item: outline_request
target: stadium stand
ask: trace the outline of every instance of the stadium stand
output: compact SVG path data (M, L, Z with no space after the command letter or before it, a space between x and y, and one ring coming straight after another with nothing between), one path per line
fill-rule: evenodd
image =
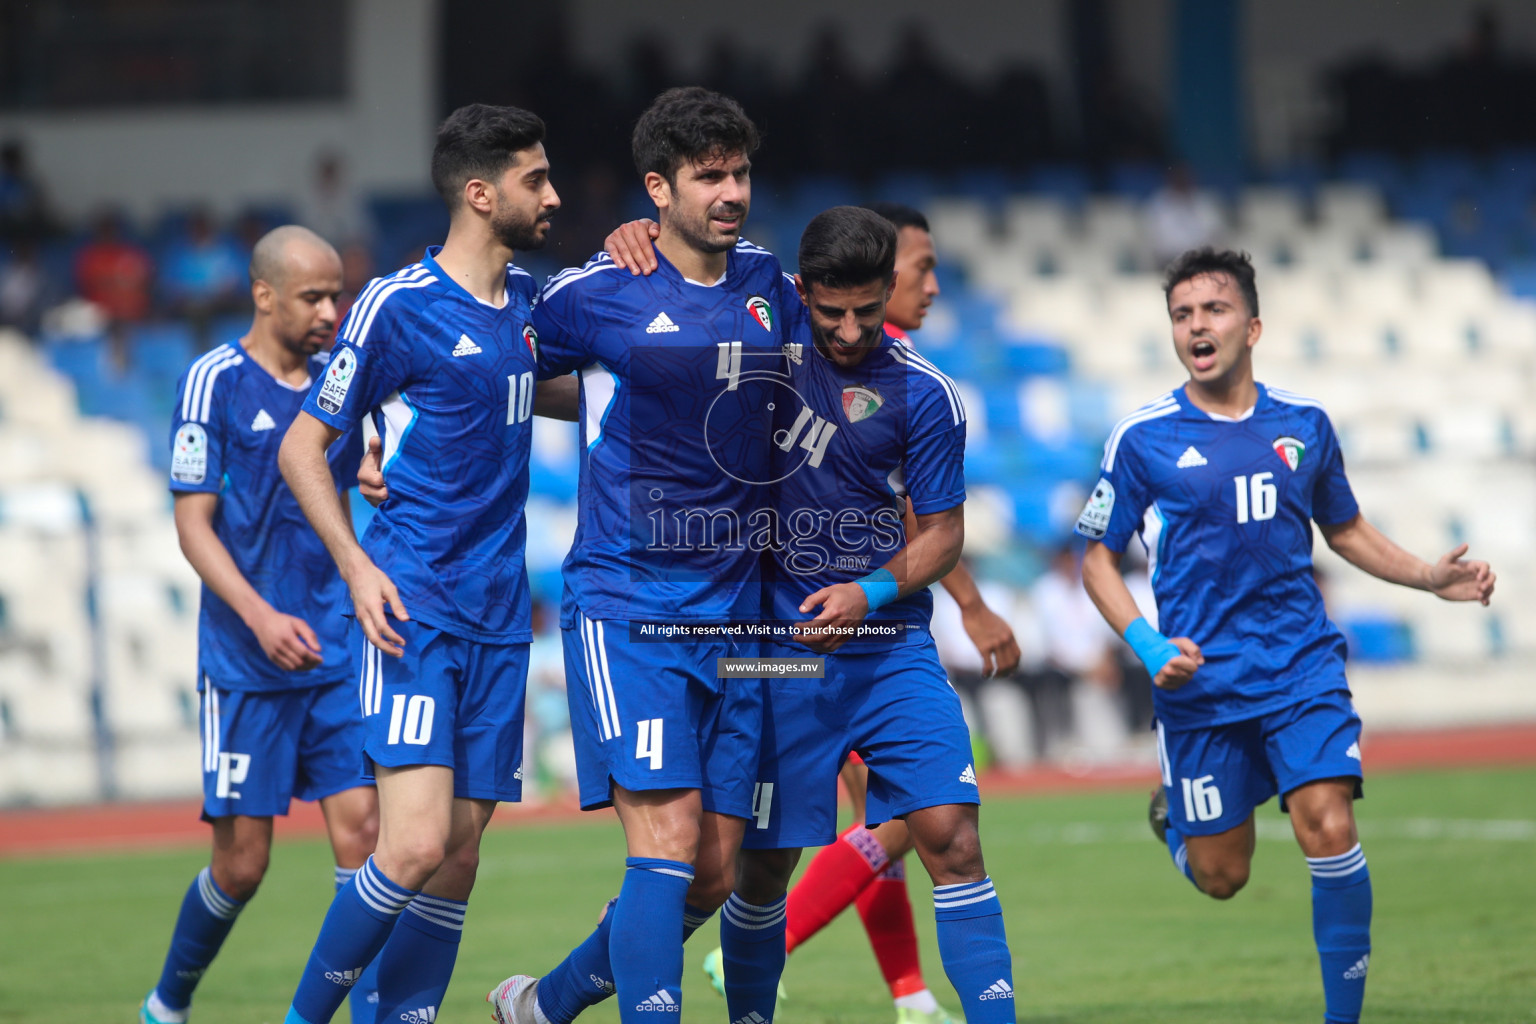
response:
M1496 674L1536 650L1536 413L1529 402L1536 370L1535 227L1525 203L1536 190L1536 162L1520 159L1400 159L1366 154L1341 158L1332 181L1312 167L1291 168L1219 196L1229 220L1224 242L1254 254L1264 310L1260 379L1321 399L1336 422L1364 510L1392 537L1424 556L1466 541L1500 571L1494 609L1452 608L1365 578L1318 544L1318 563L1356 664ZM164 483L169 396L198 343L194 330L176 320L131 325L124 360L88 321L44 328L37 345L13 332L0 337L0 804L72 802L108 795L145 797L196 792L195 636L197 580L178 550ZM1113 420L1183 379L1170 345L1145 209L1162 178L1155 168L1124 164L1093 181L1087 172L1063 165L1027 174L901 172L870 185L829 175L761 188L749 236L772 239L787 256L806 216L825 204L893 196L926 209L940 253L943 294L916 343L959 383L968 407L968 546L982 574L1021 590L1070 530ZM536 594L549 605L560 599L560 560L574 526L575 436L567 425L538 421L532 463L529 570ZM377 253L390 266L436 224L438 201L396 196L372 202ZM1496 236L1462 232L1455 210L1469 198L1484 222L1502 225ZM246 325L238 316L211 325L215 338L237 336Z

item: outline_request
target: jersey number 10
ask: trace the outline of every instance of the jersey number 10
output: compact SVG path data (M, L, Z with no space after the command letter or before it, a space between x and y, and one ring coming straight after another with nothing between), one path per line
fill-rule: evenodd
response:
M534 373L525 372L519 375L508 375L509 392L506 425L512 425L525 422L532 416L535 388Z
M1269 520L1275 516L1277 508L1277 488L1272 482L1274 474L1270 472L1263 472L1249 476L1239 476L1234 478L1236 494L1236 521L1240 524L1249 523L1250 517L1255 521Z

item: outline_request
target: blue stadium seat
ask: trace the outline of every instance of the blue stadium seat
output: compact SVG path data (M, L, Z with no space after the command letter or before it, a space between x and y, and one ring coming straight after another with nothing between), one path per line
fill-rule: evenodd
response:
M991 206L999 206L1012 194L1018 190L1019 183L1007 172L1000 169L976 167L957 171L952 177L950 190L954 194L975 199Z
M937 176L925 171L904 171L885 174L876 179L871 192L871 199L901 203L920 209L925 209L929 201L944 192Z
M1069 358L1065 349L1050 339L1030 336L1010 336L1005 334L1001 348L1003 364L1017 377L1033 375L1065 375L1069 368Z
M569 503L575 501L577 490L578 474L576 465L564 466L552 465L536 458L530 461L530 478L529 483L530 493L544 496L563 503Z
M1502 281L1505 287L1514 295L1526 298L1536 299L1536 260L1528 259L1505 266L1503 270Z
M194 335L184 322L172 321L139 325L129 331L128 345L133 365L151 379L174 381L192 360L194 352Z
M1043 164L1034 168L1024 176L1024 187L1029 192L1056 198L1072 208L1080 207L1086 200L1091 190L1091 183L1087 172L1082 166L1074 164Z
M1407 176L1401 161L1389 154L1368 151L1346 153L1338 160L1337 177L1341 180L1374 184L1381 189L1389 203L1396 203L1406 184Z
M101 337L83 339L45 339L44 351L51 365L75 384L79 401L83 410L85 393L102 390L111 371L110 360L105 339Z
M1144 202L1164 184L1167 170L1159 164L1147 162L1128 162L1114 165L1109 171L1107 184L1110 192L1123 197Z
M1378 664L1391 664L1412 661L1415 657L1415 644L1411 628L1401 620L1383 613L1361 612L1339 618L1338 623L1346 639L1349 658L1358 662Z
M1310 200L1317 188L1326 178L1323 168L1314 161L1299 159L1269 169L1264 175L1264 180L1271 184L1291 187L1299 192L1306 200Z

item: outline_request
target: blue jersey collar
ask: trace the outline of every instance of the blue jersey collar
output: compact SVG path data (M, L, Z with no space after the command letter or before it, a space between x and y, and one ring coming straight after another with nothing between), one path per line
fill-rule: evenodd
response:
M442 269L435 256L442 250L442 245L431 245L426 247L421 263L427 266L438 280L459 293L465 300L490 309L504 310L511 301L511 291L510 284L512 263L508 265L504 273L504 302L502 306L495 306L480 299L470 293Z
M1187 382L1172 392L1175 399L1185 413L1215 422L1226 423L1244 422L1258 414L1270 401L1266 387L1262 383L1256 382L1257 398L1254 405L1237 417L1231 417L1219 414L1210 413L1198 407L1187 396Z

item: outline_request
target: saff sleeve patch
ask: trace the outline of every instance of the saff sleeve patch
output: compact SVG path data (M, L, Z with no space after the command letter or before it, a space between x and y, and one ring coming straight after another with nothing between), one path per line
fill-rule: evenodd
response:
M199 484L205 481L207 471L208 451L208 441L205 429L199 423L187 422L177 430L173 443L172 479L179 483Z
M334 352L326 368L321 388L316 398L317 403L321 409L332 414L340 414L347 394L356 376L357 358L354 352L349 348L341 348Z
M1101 476L1076 523L1076 531L1088 539L1101 540L1107 533L1115 501L1115 491L1111 481Z

